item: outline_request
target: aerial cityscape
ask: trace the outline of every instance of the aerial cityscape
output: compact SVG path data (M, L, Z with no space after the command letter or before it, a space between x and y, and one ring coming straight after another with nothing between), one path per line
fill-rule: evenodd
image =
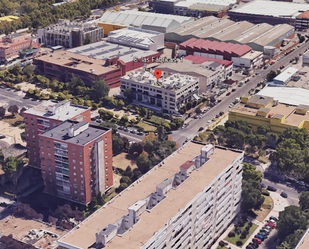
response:
M40 0L0 0L0 249L257 249L309 249L309 1L304 0Z

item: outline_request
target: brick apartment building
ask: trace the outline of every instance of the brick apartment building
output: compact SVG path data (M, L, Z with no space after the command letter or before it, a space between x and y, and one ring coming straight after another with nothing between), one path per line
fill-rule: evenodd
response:
M36 168L40 168L40 150L38 142L38 135L43 132L59 124L64 121L69 119L71 120L91 122L91 117L90 108L71 104L67 100L59 102L50 100L42 103L42 104L32 108L24 112L25 124L25 129L27 145L27 149L29 161L29 165Z
M96 196L99 192L104 193L113 186L112 157L112 134L111 129L90 125L85 121L80 122L67 120L47 131L39 134L40 157L42 174L45 186L45 192L66 199L85 205L89 203L92 197Z
M0 62L3 62L12 60L19 57L20 56L20 52L24 51L30 48L34 45L36 46L38 44L32 40L31 34L23 33L24 34L15 33L17 34L13 34L2 37L2 41L0 43Z

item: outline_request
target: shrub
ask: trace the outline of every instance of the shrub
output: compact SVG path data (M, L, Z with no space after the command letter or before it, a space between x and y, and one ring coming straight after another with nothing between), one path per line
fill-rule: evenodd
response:
M250 230L250 226L248 224L248 227L247 225L245 229L248 231Z
M266 196L269 196L270 195L269 191L265 190L267 189L262 189L262 194Z
M242 241L238 241L237 240L236 245L240 247L241 245L242 247L243 243Z
M232 232L231 231L228 235L228 237L235 237L235 234Z
M251 221L247 224L251 227L252 227L253 223Z
M246 236L248 234L247 230L243 230L241 234L243 235L241 236Z
M248 219L248 218L247 214L242 214L242 219L245 223Z

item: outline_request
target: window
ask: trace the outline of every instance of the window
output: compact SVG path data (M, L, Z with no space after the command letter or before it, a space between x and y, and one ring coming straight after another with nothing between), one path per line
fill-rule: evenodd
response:
M83 174L81 174L81 178L83 178Z
M42 148L45 146L41 145L41 149Z
M106 158L108 158L107 154L105 157Z
M76 163L76 161L77 160L73 159L73 163Z
M44 163L43 165L42 163L42 167L45 167Z
M80 165L83 165L83 162L80 162Z
M73 153L72 154L75 158L75 153Z
M48 150L50 150L50 147L47 147Z
M49 142L51 141L47 141L47 144L51 143Z
M107 143L105 143L105 146L107 146Z
M75 151L75 147L72 147L72 150Z
M48 162L51 162L51 159L48 159Z
M44 152L42 152L42 155L44 155Z
M76 169L75 165L73 168L74 169Z
M77 194L77 191L74 191L75 194Z
M81 183L82 184L85 182L82 180Z
M108 178L106 178L106 182L108 182Z
M106 167L106 171L108 171L108 167Z
M75 178L74 181L75 182L78 180Z
M73 175L76 176L76 173L74 171Z
M81 155L82 151L82 150L80 150L79 152Z
M84 193L81 193L82 196L84 196Z
M73 184L74 188L77 188L77 184Z
M48 152L48 156L51 156L50 152L49 154Z
M49 170L51 170L51 165L48 166Z
M105 137L105 140L107 140L107 137Z
M80 171L83 171L83 168L80 168Z
M91 148L91 146L89 146L89 151Z
M79 188L82 190L84 190L84 187L82 186Z

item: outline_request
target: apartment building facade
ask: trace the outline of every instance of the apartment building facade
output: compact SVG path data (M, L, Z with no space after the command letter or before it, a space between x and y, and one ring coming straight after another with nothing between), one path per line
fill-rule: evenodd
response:
M56 126L62 122L69 119L71 120L91 122L91 117L90 108L71 104L67 100L59 102L48 100L37 106L29 109L24 112L25 125L25 129L27 145L27 150L29 161L29 166L37 168L40 168L40 149L39 144L38 135Z
M153 70L148 71L144 70L137 70L127 74L121 78L121 92L122 96L126 89L131 88L132 90L132 98L135 103L160 112L162 111L166 113L175 114L179 114L178 109L187 102L198 99L199 83L199 79L188 75L178 74L171 74L165 77L163 74L157 82Z
M80 46L84 45L84 43L87 33L90 37L90 43L97 42L101 40L104 36L103 28L95 23L69 22L69 20L59 19L58 23L47 27L43 29L38 29L38 42L39 44L43 43L50 46L62 46L67 48L71 48Z
M117 196L111 201L107 203L99 210L59 240L58 249L78 249L85 248L89 245L105 247L112 249L124 248L129 249L153 249L174 248L183 249L192 248L196 249L209 248L226 229L240 210L242 175L242 163L244 152L206 144L189 142L183 146Z
M0 62L5 62L19 57L21 52L30 48L34 45L34 42L30 34L27 33L23 34L15 33L17 34L12 34L2 37L2 39L0 43Z
M47 131L39 134L40 158L42 174L45 186L44 192L85 205L86 205L99 193L103 194L113 186L112 155L112 133L110 129L94 126L85 121L80 122L67 120Z

